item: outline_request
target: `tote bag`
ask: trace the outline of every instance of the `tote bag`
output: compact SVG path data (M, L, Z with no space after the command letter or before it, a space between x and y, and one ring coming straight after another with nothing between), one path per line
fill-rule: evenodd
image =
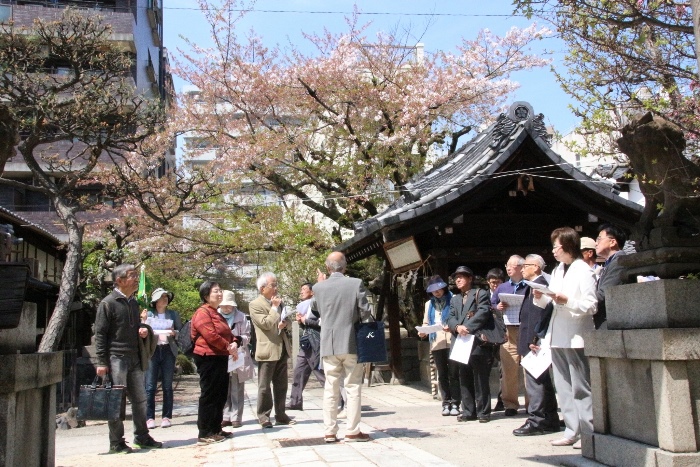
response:
M387 362L387 357L384 327L384 323L380 321L372 321L374 322L359 323L355 323L358 363L372 363Z
M92 384L80 386L77 419L80 420L93 420L116 421L125 419L126 399L126 395L125 386L112 385L108 374L103 377L103 385L96 385L100 376L96 376Z

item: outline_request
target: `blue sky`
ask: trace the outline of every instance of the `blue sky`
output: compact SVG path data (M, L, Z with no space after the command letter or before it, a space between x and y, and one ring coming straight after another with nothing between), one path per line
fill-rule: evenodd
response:
M302 32L321 32L324 27L333 32L346 30L345 16L353 11L354 4L364 14L360 18L362 22L372 22L369 33L397 28L410 29L425 46L426 51L453 51L463 38L473 39L478 30L486 28L501 36L512 26L526 27L533 22L521 17L512 17L512 0L443 0L437 1L421 0L257 0L255 10L246 16L241 30L254 29L268 45L303 44ZM548 68L517 73L511 78L522 85L512 100L525 100L532 104L536 112L545 114L545 122L560 132L567 133L576 125L577 119L567 107L572 101L560 88L552 73ZM187 48L180 36L184 36L202 45L207 45L210 41L206 23L194 0L166 0L164 8L164 42L171 56L178 56L178 48ZM565 47L559 40L552 38L537 42L534 50L553 52L554 66L560 70ZM176 77L175 84L177 92L181 89L184 82Z

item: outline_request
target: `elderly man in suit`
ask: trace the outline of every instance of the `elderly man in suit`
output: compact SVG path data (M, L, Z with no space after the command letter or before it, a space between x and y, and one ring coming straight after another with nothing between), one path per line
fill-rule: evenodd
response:
M265 272L257 279L256 286L261 294L249 304L250 317L256 331L257 340L255 358L258 362L258 388L257 415L259 422L263 428L273 428L269 417L274 404L276 425L288 425L293 423L292 419L285 413L285 402L288 385L288 358L291 353L291 346L285 329L289 323L285 320L281 320L282 306L281 299L277 294L277 280L274 274L270 272ZM272 392L269 390L272 383Z
M334 252L328 255L325 264L330 275L326 280L324 274L319 274L319 281L314 287L315 302L312 306L312 311L320 316L322 322L320 351L326 378L324 387L323 412L325 431L325 442L330 443L337 442L338 425L337 420L340 385L339 378L344 377L344 384L347 394L346 413L347 423L346 442L360 442L369 441L370 437L359 430L361 415L361 387L363 375L363 366L357 363L357 348L354 325L362 320L368 319L372 312L366 296L366 292L361 280L345 276L346 264L345 256L339 252Z
M540 435L560 431L557 402L554 386L548 369L537 378L533 377L529 372L525 371L525 385L528 398L528 418L524 424L512 432L516 436L525 436ZM519 355L524 357L532 351L539 349L539 340L545 336L553 308L553 303L548 304L545 308L541 308L533 303L531 290L531 286L526 286L524 299L520 309L520 330L518 348ZM542 271L545 266L544 260L540 255L530 254L525 259L522 270L524 279L547 286L548 282L542 275Z

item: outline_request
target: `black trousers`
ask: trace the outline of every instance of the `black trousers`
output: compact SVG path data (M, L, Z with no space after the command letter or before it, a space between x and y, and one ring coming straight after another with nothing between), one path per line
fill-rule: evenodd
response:
M438 383L443 405L455 404L459 406L461 402L461 394L459 378L459 363L449 359L450 347L445 349L435 350L432 352L438 375Z
M459 364L459 379L461 392L463 412L462 417L484 416L490 414L491 408L489 378L493 359L492 356L471 354L468 365Z
M320 361L320 349L314 349L310 345L306 349L300 348L297 357L297 363L294 371L293 382L290 399L290 406L299 408L303 407L303 392L311 374L313 372L320 385L325 386L325 375L323 371L318 369Z
M200 438L218 434L221 430L221 423L223 419L223 409L225 405L228 392L228 356L202 356L195 354L194 359L200 379L200 392L197 425Z
M559 428L559 417L557 412L558 408L554 386L548 369L538 378L534 378L529 372L525 371L526 378L525 382L526 390L529 400L528 410L529 414L528 420L530 424L536 427L545 429L550 428Z

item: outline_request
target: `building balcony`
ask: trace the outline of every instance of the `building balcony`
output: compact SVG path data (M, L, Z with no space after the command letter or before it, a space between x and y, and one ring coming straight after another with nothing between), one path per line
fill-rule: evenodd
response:
M111 40L117 44L122 50L136 53L136 46L134 38L134 10L127 5L137 2L121 1L104 1L70 0L65 1L37 0L33 1L15 0L3 0L3 4L0 4L0 22L6 22L13 21L15 26L21 28L32 28L34 19L40 19L46 21L55 21L60 20L63 8L70 7L85 11L85 15L101 16L106 24L110 25L112 29Z

